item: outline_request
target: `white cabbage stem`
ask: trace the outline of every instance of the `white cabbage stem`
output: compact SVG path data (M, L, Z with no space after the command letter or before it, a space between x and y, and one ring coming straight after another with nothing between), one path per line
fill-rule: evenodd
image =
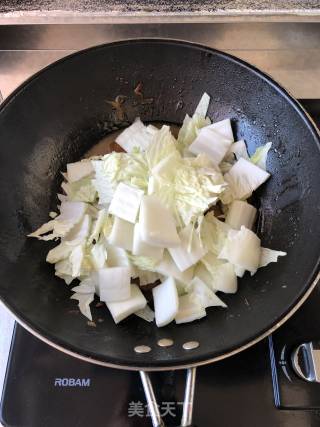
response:
M170 323L175 318L178 311L179 304L178 299L178 295L175 282L172 277L168 277L164 282L153 289L153 296L155 312L155 317L156 323L158 327L162 327Z
M248 198L252 193L270 177L269 173L263 170L249 161L241 157L232 167L229 172L224 175L225 180L230 186L234 199L239 199L239 200Z
M233 230L229 231L227 240L218 258L221 259L225 259L236 266L249 271L254 274L259 267L261 250L260 240L257 235L243 226L242 226L239 232Z
M98 271L98 276L100 296L100 300L106 302L111 302L127 300L130 296L130 283L131 271L129 267L116 267L110 268L103 268Z
M180 244L180 239L177 233L174 217L171 213L161 202L155 195L143 196L141 204L139 221L140 227L140 234L143 241L149 245L164 248L169 248L177 246Z
M234 200L230 205L226 218L225 222L230 225L231 228L238 230L243 226L249 229L252 229L256 218L257 211L255 207L246 202L238 200Z
M147 302L144 296L141 291L137 285L131 285L131 289L130 298L126 300L122 301L112 302L106 304L116 324L132 314L140 310L144 309L147 304Z
M175 320L177 324L185 323L200 319L206 316L206 310L201 304L197 296L193 294L188 294L180 297L179 300L179 309L177 314Z
M127 250L132 251L133 244L134 226L133 224L116 216L112 227L111 232L108 238L108 242L113 245Z

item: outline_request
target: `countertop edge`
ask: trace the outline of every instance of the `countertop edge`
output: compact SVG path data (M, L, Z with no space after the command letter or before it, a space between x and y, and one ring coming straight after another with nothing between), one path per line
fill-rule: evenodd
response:
M179 11L129 11L114 9L102 12L85 12L54 10L47 10L19 11L0 13L0 25L44 24L76 24L139 23L164 23L215 22L320 22L320 8L318 9L279 9L275 10L269 9L262 10L246 9L240 10L234 9L209 11L211 10L193 11L189 12L185 10Z

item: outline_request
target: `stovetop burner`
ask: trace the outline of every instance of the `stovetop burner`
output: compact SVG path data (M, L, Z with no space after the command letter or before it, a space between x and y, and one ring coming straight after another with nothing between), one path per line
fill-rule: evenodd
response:
M219 426L236 427L283 427L320 426L320 379L320 348L317 342L320 300L320 288L317 287L302 308L281 328L272 336L238 355L221 362L198 369L194 414L194 424L200 427ZM17 325L12 341L1 405L1 423L7 427L65 427L74 426L150 427L151 423L138 373L111 369L83 362L50 347L33 336ZM152 378L165 425L178 426L181 416L185 379L184 371L153 373ZM320 127L320 100L302 101L306 108Z

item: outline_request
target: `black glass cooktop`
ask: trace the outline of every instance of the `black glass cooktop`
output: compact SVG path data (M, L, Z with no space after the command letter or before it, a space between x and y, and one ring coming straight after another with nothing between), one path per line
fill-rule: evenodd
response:
M19 326L15 327L1 403L1 422L6 427L107 427L143 427L152 425L138 373L104 368L75 359L50 347L31 335ZM198 369L195 399L194 422L197 427L320 427L320 383L306 381L298 377L292 368L291 354L299 344L319 340L320 306L320 288L317 287L302 308L281 328L274 335L242 353L224 361ZM178 426L181 415L185 376L183 371L151 374L163 419L168 426ZM302 102L320 126L320 100ZM310 366L305 366L306 374L312 371Z

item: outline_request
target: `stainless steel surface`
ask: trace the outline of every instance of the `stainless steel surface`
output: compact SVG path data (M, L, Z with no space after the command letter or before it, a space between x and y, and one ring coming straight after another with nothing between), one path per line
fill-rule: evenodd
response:
M187 369L186 375L186 382L184 399L183 404L183 412L181 422L181 427L186 427L191 426L192 422L193 414L194 397L196 378L196 367ZM165 427L163 422L160 414L159 409L149 374L144 371L140 371L141 380L143 385L144 391L149 409L153 427Z
M191 426L193 417L193 412L194 398L196 379L196 368L189 368L187 371L186 385L185 389L185 393L183 405L183 411L181 423L181 427Z
M295 349L292 355L292 365L295 371L300 377L306 381L320 383L320 349L314 349L314 342L308 342L300 345Z
M152 422L153 426L154 427L164 427L163 421L162 421L157 402L152 385L149 374L148 373L144 371L140 371L140 375L144 390Z
M223 50L249 62L262 69L281 83L297 98L320 98L320 92L319 78L320 72L320 24L265 23L261 24L255 23L251 24L236 23L238 24L208 24L112 25L44 25L15 27L7 26L0 27L0 86L5 97L19 84L30 75L54 61L75 51L98 44L124 39L142 37L158 37L184 39Z
M6 15L0 14L0 25L6 26L7 25L71 25L102 25L106 24L110 25L129 24L139 25L150 24L158 25L164 22L168 24L186 24L205 23L216 24L225 23L229 24L242 23L250 24L259 23L320 23L320 15L319 11L307 11L304 13L289 13L285 11L274 13L265 11L257 12L247 11L231 13L203 14L190 13L180 14L169 14L165 15L156 13L143 12L135 14L124 14L114 15L110 14L104 15L92 13L89 15L78 13L62 13L50 12L44 14L38 13L16 13Z

